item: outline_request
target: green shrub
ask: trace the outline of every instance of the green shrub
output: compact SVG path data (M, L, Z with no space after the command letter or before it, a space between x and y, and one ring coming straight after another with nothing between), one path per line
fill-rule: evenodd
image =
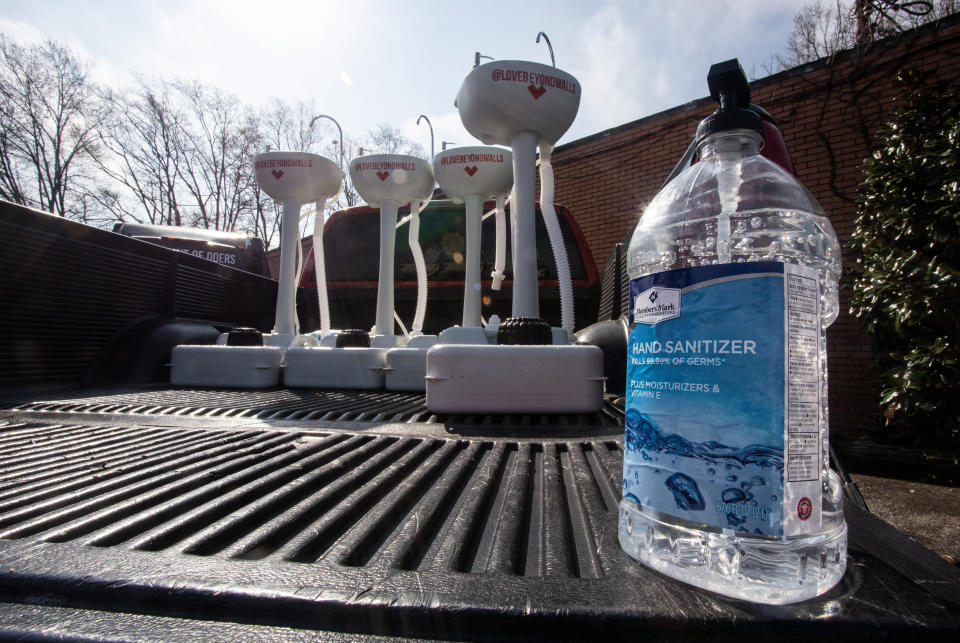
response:
M881 403L888 425L913 434L922 446L960 451L960 336L960 168L960 93L954 88L924 85L917 72L902 72L898 77L899 90L891 120L877 133L875 151L866 161L852 248L856 261L851 313L859 317L873 338L883 377Z

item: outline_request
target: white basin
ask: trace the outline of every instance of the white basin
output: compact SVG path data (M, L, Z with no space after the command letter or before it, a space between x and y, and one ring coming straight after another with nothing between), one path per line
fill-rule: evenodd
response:
M579 83L573 76L554 67L528 61L496 60L474 68L464 79L455 101L462 121L468 132L486 144L509 145L513 133L520 131L538 132L546 141L556 142L573 122L579 108L581 88Z
M293 151L274 151L260 154L254 158L255 178L260 188L276 201L292 200L302 204L326 199L334 195L339 191L344 175L343 171L332 161L319 155Z
M382 201L394 201L402 204L420 200L425 200L432 195L434 180L433 170L429 162L412 156L404 155L386 154L384 155L369 155L356 158L350 162L349 173L355 190L371 207L378 207Z
M433 161L433 169L439 184L449 198L458 203L462 203L467 195L478 195L485 199L493 195L509 193L513 183L512 152L504 148L481 146L450 148L436 155Z

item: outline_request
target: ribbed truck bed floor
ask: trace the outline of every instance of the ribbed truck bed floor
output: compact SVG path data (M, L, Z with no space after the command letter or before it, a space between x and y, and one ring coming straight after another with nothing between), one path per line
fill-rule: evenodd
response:
M926 637L952 637L960 627L960 573L853 502L846 503L851 542L848 572L840 585L818 599L783 607L758 606L691 588L644 568L623 553L616 539L623 440L621 402L609 399L601 413L588 416L438 416L428 413L419 394L275 390L254 392L152 388L28 395L0 400L0 622L4 635L150 639L298 639L317 633L328 639L382 636L433 639L718 639L760 635L784 639L863 638L920 631Z

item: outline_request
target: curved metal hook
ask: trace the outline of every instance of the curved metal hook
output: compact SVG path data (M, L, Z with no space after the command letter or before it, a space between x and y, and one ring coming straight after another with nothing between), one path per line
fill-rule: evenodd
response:
M495 59L489 56L483 55L478 51L475 54L475 58L474 67L478 67L480 64L480 60L483 59L493 60Z
M545 32L539 31L535 42L540 43L541 37L545 40L548 47L551 59L552 66L556 67L554 52L549 38Z
M431 121L425 114L420 114L415 124L419 125L421 120L425 120L429 126L431 139L431 154L430 158L433 159L434 153L434 133Z
M321 114L312 118L307 128L312 128L317 120L323 118L329 119L337 127L339 134L339 166L342 171L343 165L343 157L344 153L343 146L343 135L341 125L332 117L325 114Z

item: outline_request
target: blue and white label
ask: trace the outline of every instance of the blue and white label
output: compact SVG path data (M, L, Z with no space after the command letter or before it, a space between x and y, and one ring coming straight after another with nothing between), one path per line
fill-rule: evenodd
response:
M630 283L631 303L623 495L644 507L696 523L776 537L809 533L819 528L821 508L820 382L821 352L819 285L816 270L778 262L760 262L707 266L669 271L634 279Z

